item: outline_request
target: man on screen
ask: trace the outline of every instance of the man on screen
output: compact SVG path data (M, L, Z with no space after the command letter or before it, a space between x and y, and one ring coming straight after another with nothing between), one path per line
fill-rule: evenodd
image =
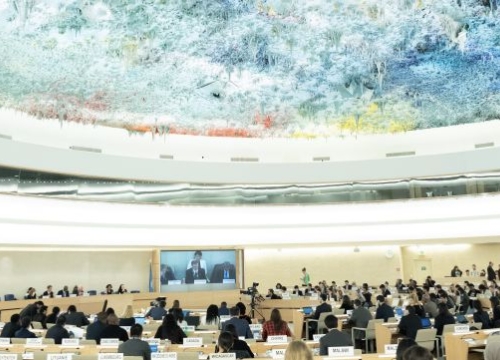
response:
M215 265L213 270L212 271L211 279L211 283L223 283L225 278L226 279L233 279L233 281L236 277L236 273L235 266L227 261L223 263Z
M201 268L198 260L192 260L191 262L191 266L192 267L187 270L186 269L185 283L188 284L193 284L195 280L206 280L206 276L205 269Z

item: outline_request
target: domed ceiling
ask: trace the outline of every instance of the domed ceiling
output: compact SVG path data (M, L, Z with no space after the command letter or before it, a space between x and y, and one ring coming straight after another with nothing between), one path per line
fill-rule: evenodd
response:
M395 132L481 121L500 118L500 18L495 0L122 0L0 0L0 107L19 110L37 117L119 127L135 132L247 137L312 137L364 133Z

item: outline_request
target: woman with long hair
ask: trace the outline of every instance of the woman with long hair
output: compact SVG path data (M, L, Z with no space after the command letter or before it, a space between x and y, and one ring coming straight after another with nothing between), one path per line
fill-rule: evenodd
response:
M301 340L296 340L289 343L286 350L284 360L313 360L313 356L312 352L309 348L306 343Z
M354 310L354 307L350 298L348 295L344 295L342 298L342 302L340 307L338 308L343 309L344 309L344 314L348 313L347 312L347 310Z
M214 304L210 304L212 305L209 305L206 312L205 325L217 325L220 323L219 310L218 306Z
M215 350L216 353L220 352L223 353L235 353L237 359L247 358L254 357L251 355L251 351L236 349L235 346L235 338L232 333L228 331L223 331L219 336Z
M155 338L159 338L163 340L167 339L171 341L172 344L183 344L183 338L186 338L187 336L179 326L176 320L172 314L167 314L164 318L162 324L156 331Z
M262 336L263 340L266 341L268 336L281 335L292 336L287 323L283 321L279 310L275 308L271 313L270 320L266 321L263 325Z

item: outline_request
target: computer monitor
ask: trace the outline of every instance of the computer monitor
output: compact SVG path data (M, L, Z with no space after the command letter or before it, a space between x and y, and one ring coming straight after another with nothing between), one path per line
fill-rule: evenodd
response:
M144 325L145 323L146 318L144 317L134 317L135 319L135 323L137 324Z
M423 329L426 329L431 328L432 325L431 324L430 318L424 317L422 318L421 319L421 324Z
M308 315L312 314L313 310L313 308L311 307L303 307L303 310L302 308L304 315Z

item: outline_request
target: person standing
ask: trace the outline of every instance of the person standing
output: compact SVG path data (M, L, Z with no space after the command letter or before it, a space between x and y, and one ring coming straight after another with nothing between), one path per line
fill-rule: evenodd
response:
M495 271L493 268L493 262L490 261L488 266L487 269L487 277L489 281L494 281L496 280L496 276Z
M305 267L303 268L302 269L302 277L300 279L302 283L302 286L307 286L310 282L310 276L307 272Z

